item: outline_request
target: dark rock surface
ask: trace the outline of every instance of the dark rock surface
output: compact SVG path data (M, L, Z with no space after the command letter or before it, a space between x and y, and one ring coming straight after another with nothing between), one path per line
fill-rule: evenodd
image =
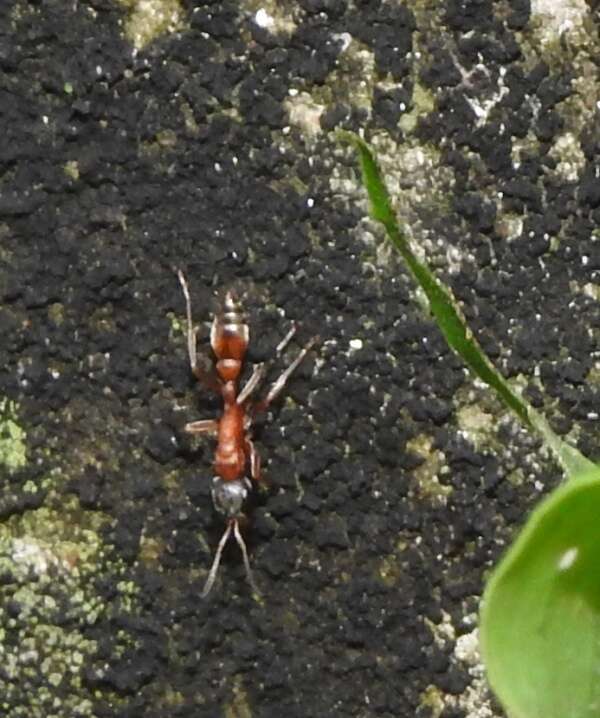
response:
M472 650L477 608L485 576L538 498L561 479L559 470L495 399L471 381L417 301L415 288L398 260L383 249L380 231L367 222L354 158L335 140L335 127L364 131L376 149L415 242L461 302L472 329L506 377L521 384L532 402L591 459L598 455L599 120L598 116L596 11L575 3L564 27L519 1L449 0L438 4L309 0L290 5L223 2L164 2L174 13L172 25L134 51L131 32L145 20L113 0L15 2L0 3L0 516L1 713L9 718L124 718L500 716L489 700ZM183 337L184 306L174 267L187 272L205 348L216 289L240 287L251 317L253 362L268 358L292 320L300 324L299 342L318 332L322 343L255 434L271 489L258 495L248 538L262 602L252 600L237 550L226 551L217 586L207 602L198 598L222 525L209 500L212 444L186 438L184 422L217 414L219 401L193 386Z

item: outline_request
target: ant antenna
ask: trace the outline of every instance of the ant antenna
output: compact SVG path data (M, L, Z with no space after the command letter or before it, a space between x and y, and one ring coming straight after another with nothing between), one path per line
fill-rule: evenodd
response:
M210 571L204 587L201 593L201 597L206 598L210 592L215 582L223 550L233 528L234 537L242 552L247 579L253 590L257 595L261 594L254 580L245 543L239 529L239 524L237 519L233 519L228 522L227 527L218 545Z
M212 589L220 563L222 552L231 532L233 526L231 522L228 522L227 527L220 541L206 582L201 594L201 598L206 598ZM235 522L235 526L237 527L237 522Z
M248 557L246 546L239 529L239 524L236 518L233 522L234 536L242 552L247 579L255 594L260 595L260 592L254 580Z

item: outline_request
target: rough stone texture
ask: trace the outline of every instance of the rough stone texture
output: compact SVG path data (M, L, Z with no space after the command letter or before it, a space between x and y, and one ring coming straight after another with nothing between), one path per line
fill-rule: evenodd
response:
M598 456L598 295L600 196L597 12L593 3L560 2L562 23L550 22L545 2L473 0L410 3L303 0L297 3L173 2L21 0L0 3L0 433L3 461L0 473L0 712L8 718L164 718L357 716L440 718L502 715L485 691L472 640L484 576L542 493L560 481L559 470L495 399L469 379L418 301L414 285L367 219L354 157L335 140L334 128L362 130L376 148L416 246L453 290L482 345L505 374L589 457ZM237 550L227 552L214 594L204 603L198 596L222 526L209 501L211 444L191 441L181 431L186 420L216 415L219 402L195 388L189 374L183 329L184 305L173 267L187 271L205 347L215 289L240 286L252 320L252 360L266 359L293 319L300 323L300 341L318 331L322 342L256 435L271 490L258 495L248 540L263 602L251 598Z

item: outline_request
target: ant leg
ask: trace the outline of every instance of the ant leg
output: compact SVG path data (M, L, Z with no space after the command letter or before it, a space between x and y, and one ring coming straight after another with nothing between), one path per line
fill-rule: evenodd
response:
M296 332L297 328L295 324L292 324L291 328L283 339L279 343L276 348L276 355L279 355L285 348L291 339L292 339Z
M239 524L237 519L233 519L233 530L235 539L241 549L248 582L256 595L260 596L260 592L255 582L251 568L245 543L239 529Z
M248 399L251 394L262 381L266 374L268 367L267 363L261 363L255 367L251 376L236 399L237 404L241 405ZM282 352L296 333L296 325L294 324L277 346L275 350L276 357L279 357Z
M203 589L200 595L202 598L206 598L210 592L215 581L224 547L231 533L233 526L231 522L229 522L225 531L219 543L213 562Z
M183 292L186 304L187 332L187 340L189 360L192 372L196 378L200 381L209 389L218 392L220 391L220 386L216 378L199 365L197 354L197 336L198 328L194 326L192 317L191 300L187 281L181 269L178 269L177 273Z
M191 368L193 373L196 374L197 360L196 346L197 342L196 337L197 331L193 324L191 305L191 300L187 282L181 269L179 269L177 273L183 292L186 304L187 330L187 335L188 351Z
M184 429L187 433L196 434L209 433L214 435L217 433L219 424L218 420L197 420L199 421L190 422L185 425Z
M235 402L239 405L243 404L250 395L253 392L263 379L266 373L266 365L262 363L255 366L252 374L237 397Z
M261 471L261 465L260 456L252 440L248 438L245 441L247 454L250 456L250 472L252 480L260 484L263 481Z
M305 345L297 357L282 373L278 379L273 383L266 397L253 407L253 413L257 413L266 410L270 404L280 393L291 375L303 360L312 347L316 342L319 337L312 337Z

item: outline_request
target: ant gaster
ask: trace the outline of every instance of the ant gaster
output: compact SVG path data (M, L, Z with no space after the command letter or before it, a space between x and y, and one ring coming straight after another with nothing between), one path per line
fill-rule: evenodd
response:
M219 419L199 420L186 424L185 431L192 434L209 434L217 437L214 465L215 475L212 487L212 496L215 509L226 517L227 526L219 544L201 596L206 598L214 584L225 544L232 533L241 550L248 581L255 592L259 593L251 571L246 545L240 531L240 520L244 518L243 507L252 485L247 476L247 468L253 481L257 483L261 481L260 457L252 441L251 430L255 416L266 409L281 392L290 376L302 361L316 341L316 337L309 340L294 360L272 385L265 398L257 402L250 402L251 396L264 378L267 368L264 362L255 366L245 386L239 392L238 383L249 341L250 333L244 312L235 294L229 290L225 295L221 309L214 315L210 335L210 343L216 358L214 375L199 365L197 358L197 329L193 324L189 289L183 272L179 269L178 274L186 302L188 351L192 373L205 386L220 393L223 401L223 413ZM279 356L294 335L297 327L293 326L275 349Z

